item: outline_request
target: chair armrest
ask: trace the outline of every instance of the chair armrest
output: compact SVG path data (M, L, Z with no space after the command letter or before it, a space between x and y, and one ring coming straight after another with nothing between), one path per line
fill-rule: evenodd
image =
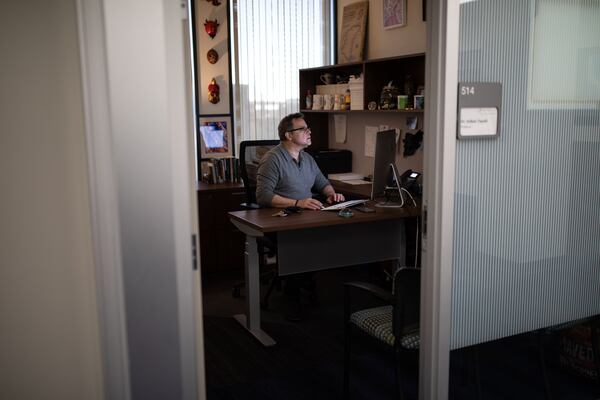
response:
M362 291L365 291L371 294L375 297L389 304L391 303L393 298L392 294L386 291L380 287L369 283L356 281L354 282L348 282L344 283L344 319L348 324L350 320L350 315L352 311L351 298L350 293L352 289L358 289Z
M393 295L388 291L376 285L365 282L354 281L356 282L347 282L343 284L347 288L353 288L362 290L370 293L376 297L384 301L389 302L393 301Z
M255 209L259 209L260 207L258 204L254 203L242 203L239 205L243 208L242 209L250 210Z

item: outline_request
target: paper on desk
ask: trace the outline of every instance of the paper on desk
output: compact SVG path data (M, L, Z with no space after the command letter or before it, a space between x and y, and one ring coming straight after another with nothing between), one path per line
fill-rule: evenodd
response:
M328 174L328 179L330 179L340 181L354 180L361 179L365 176L364 175L359 173L335 173L331 174Z
M340 114L334 114L334 121L335 139L336 143L345 143L347 136L347 120L346 115Z
M344 183L352 185L357 185L370 184L371 182L361 179L355 179L353 180L349 180L343 181Z
M365 129L365 156L370 157L375 157L375 146L377 133L379 129L378 127L366 126Z

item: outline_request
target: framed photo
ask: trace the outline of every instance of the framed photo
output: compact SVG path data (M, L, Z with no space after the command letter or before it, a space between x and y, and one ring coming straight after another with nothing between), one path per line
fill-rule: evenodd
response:
M391 29L405 26L407 22L406 9L406 0L383 0L383 29Z
M200 158L223 158L232 156L232 133L231 118L228 116L220 117L200 117L199 120Z
M369 4L368 0L347 5L343 8L341 34L340 37L340 44L338 48L338 63L345 63L361 61L364 59L364 54L365 40L367 29L368 10Z

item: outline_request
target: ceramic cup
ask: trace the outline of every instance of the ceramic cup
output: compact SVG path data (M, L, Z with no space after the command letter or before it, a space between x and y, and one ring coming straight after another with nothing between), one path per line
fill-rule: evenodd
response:
M330 73L326 73L322 75L321 74L320 79L322 82L323 83L327 85L336 83L336 76Z
M322 94L314 94L313 97L313 110L319 110L323 109L324 103L324 99Z
M424 95L415 95L414 98L414 108L417 109L424 109Z
M324 102L323 109L325 110L329 110L333 109L333 95L329 94L324 94L323 97L323 104Z
M398 95L397 98L397 108L400 110L406 109L408 105L408 96L406 95Z

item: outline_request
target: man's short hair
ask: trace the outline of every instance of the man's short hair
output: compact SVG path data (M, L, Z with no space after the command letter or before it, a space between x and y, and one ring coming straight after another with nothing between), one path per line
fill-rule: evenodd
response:
M294 113L286 116L281 120L278 126L278 132L281 142L286 140L285 134L292 129L294 129L293 124L293 120L298 119L304 119L304 115L301 113Z

